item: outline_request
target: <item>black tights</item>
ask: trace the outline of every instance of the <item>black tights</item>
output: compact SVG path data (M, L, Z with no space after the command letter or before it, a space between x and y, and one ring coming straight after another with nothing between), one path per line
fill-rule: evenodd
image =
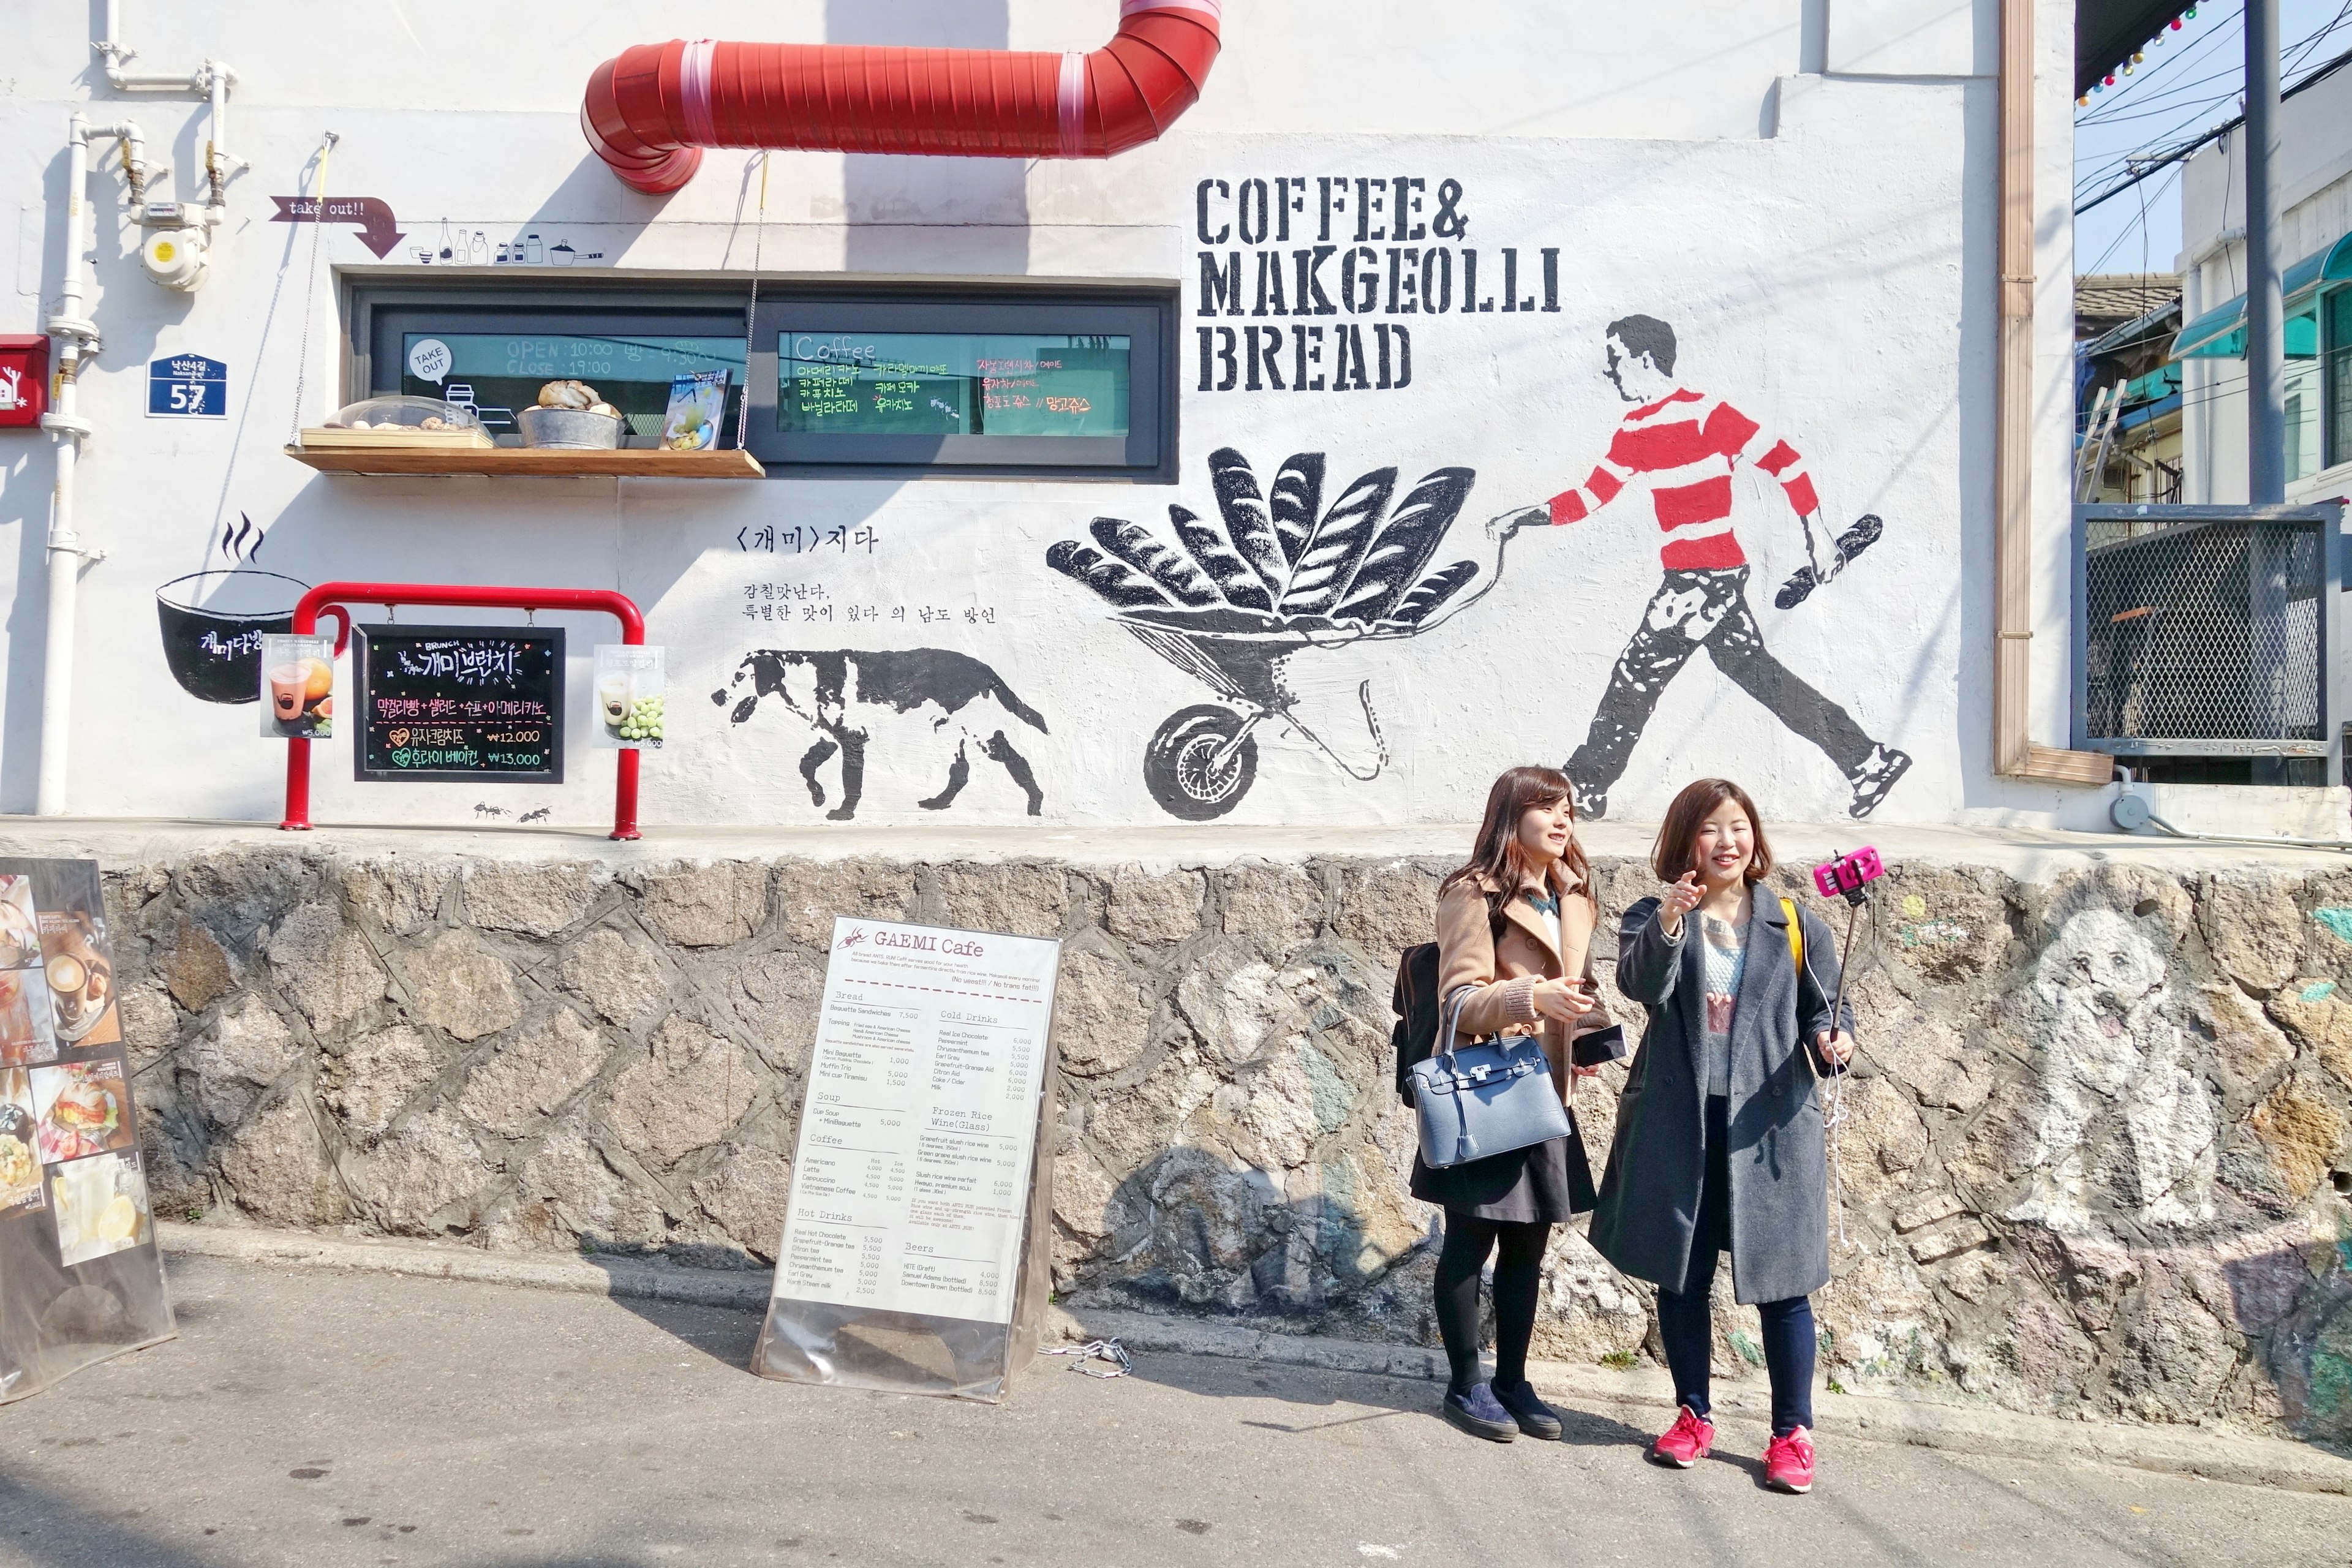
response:
M1464 1393L1479 1382L1479 1284L1488 1254L1496 1253L1493 1290L1496 1321L1495 1383L1512 1387L1524 1381L1526 1359L1539 1300L1542 1263L1551 1226L1544 1222L1497 1222L1448 1210L1443 1247L1436 1266L1433 1289L1435 1314L1451 1368L1450 1393Z

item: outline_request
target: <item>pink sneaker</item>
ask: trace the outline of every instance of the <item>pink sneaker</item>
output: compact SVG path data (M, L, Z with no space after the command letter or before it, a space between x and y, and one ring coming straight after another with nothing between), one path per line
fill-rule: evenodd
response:
M1653 1461L1685 1469L1710 1453L1716 1429L1710 1422L1685 1406L1681 1408L1676 1420L1670 1429L1654 1442L1649 1451Z
M1766 1484L1773 1489L1794 1495L1809 1492L1813 1479L1815 1454L1809 1432L1801 1426L1786 1435L1773 1437L1765 1453Z

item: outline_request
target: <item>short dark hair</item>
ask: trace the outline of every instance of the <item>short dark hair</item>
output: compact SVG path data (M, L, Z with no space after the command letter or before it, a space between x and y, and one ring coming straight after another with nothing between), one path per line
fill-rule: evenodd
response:
M1677 353L1675 334L1670 325L1654 317L1634 314L1612 321L1606 329L1606 335L1616 338L1632 356L1647 353L1659 371L1672 374Z
M1670 804L1652 851L1652 868L1661 881L1672 882L1697 868L1696 843L1698 833L1707 817L1727 800L1737 803L1747 816L1753 830L1754 853L1744 877L1751 884L1764 879L1775 865L1761 819L1749 795L1737 783L1722 778L1704 778L1685 786Z

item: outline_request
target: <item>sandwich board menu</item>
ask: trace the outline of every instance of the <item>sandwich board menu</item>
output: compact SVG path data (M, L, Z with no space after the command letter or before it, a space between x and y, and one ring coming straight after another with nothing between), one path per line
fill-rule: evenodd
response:
M355 627L353 666L362 734L353 749L355 777L361 781L438 780L562 784L565 634L561 628L378 626Z
M1032 1218L1038 1135L1060 945L1059 942L842 917L835 923L769 1314L753 1367L772 1377L994 1398L1009 1372ZM922 1353L880 1346L887 1335L929 1337L953 1364L919 1373Z
M142 1161L98 865L92 861L0 858L0 1405L29 1394L84 1365L173 1335Z

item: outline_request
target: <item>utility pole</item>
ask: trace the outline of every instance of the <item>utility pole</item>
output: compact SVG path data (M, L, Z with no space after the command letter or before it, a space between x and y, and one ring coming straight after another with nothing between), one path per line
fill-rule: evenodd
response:
M2244 0L2246 213L2245 225L2248 249L2247 345L2249 410L2249 501L2255 505L2283 505L2285 479L2283 297L2276 246L2280 212L2277 175L2280 47L2279 0Z

